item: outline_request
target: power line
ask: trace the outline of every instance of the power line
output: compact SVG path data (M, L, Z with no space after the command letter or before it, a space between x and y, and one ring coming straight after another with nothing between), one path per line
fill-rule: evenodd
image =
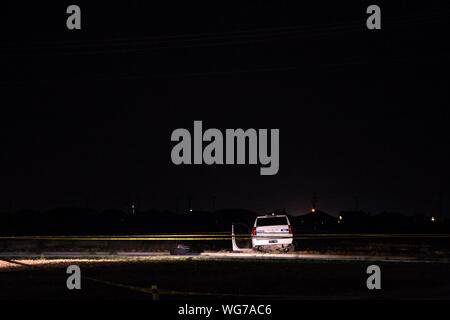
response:
M57 55L61 55L111 53L116 52L120 53L168 49L235 45L303 37L316 37L325 36L341 32L358 31L364 32L365 30L360 19L346 23L321 25L308 25L273 28L264 28L214 33L201 33L130 38L120 38L101 40L89 40L65 42L44 42L28 44L22 48L3 48L3 54L13 54L28 55L36 53L30 50L49 50L46 54ZM392 19L385 19L384 23L392 26L407 25L416 23L439 22L444 18L448 18L448 13L442 14L437 15L427 16L416 16ZM75 52L71 51L63 51L69 49L77 49ZM58 52L53 51L56 49L63 50ZM19 51L20 49L28 51L27 52Z

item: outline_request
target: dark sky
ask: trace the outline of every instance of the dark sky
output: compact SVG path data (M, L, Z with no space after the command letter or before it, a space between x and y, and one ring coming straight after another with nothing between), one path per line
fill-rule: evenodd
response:
M68 31L65 24L67 3L2 4L0 55L0 193L0 211L88 205L98 208L122 207L132 198L143 208L175 209L177 198L184 207L191 196L194 208L211 209L211 197L216 196L216 207L242 207L263 212L277 208L287 208L289 213L298 214L310 210L312 193L317 192L320 208L336 215L341 210L354 208L354 196L358 197L360 208L375 213L385 211L436 213L441 193L445 210L449 210L449 128L448 23L450 14L441 1L379 3L382 10L382 30L370 31L365 28L365 9L371 2L316 1L294 5L292 1L253 1L237 4L207 2L151 4L147 1L98 2L78 3L82 10L82 31ZM280 128L280 170L276 176L259 176L259 166L174 166L170 158L172 130L180 127L192 130L193 120L203 120L204 128Z

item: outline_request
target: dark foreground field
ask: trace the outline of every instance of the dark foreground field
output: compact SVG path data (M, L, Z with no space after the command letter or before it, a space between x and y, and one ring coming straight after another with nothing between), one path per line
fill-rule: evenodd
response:
M326 261L317 261L297 259L219 258L197 256L181 257L124 258L108 260L93 259L69 260L0 260L0 299L154 299L150 286L156 285L160 291L159 300L176 299L228 299L232 298L281 299L450 299L450 265L446 262L422 262ZM66 287L66 267L72 264L80 265L82 273L82 289L69 291ZM381 282L382 290L368 290L366 286L366 268L373 263L379 265L382 273Z

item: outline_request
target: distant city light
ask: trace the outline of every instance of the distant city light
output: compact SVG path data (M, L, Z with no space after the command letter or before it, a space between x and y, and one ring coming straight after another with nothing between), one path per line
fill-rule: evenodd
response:
M316 211L315 208L312 208L312 212L315 212Z
M343 220L343 218L340 214L339 219L339 220Z
M432 216L431 219L432 222L436 221L435 220L434 216Z
M192 212L193 210L194 209L189 209L189 212Z

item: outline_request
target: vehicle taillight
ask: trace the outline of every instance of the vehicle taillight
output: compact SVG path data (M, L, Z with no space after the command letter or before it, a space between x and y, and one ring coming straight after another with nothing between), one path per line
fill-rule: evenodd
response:
M256 227L253 227L251 233L252 236L256 236Z
M288 227L289 228L288 232L289 230L289 234L293 234L292 228L290 224Z

